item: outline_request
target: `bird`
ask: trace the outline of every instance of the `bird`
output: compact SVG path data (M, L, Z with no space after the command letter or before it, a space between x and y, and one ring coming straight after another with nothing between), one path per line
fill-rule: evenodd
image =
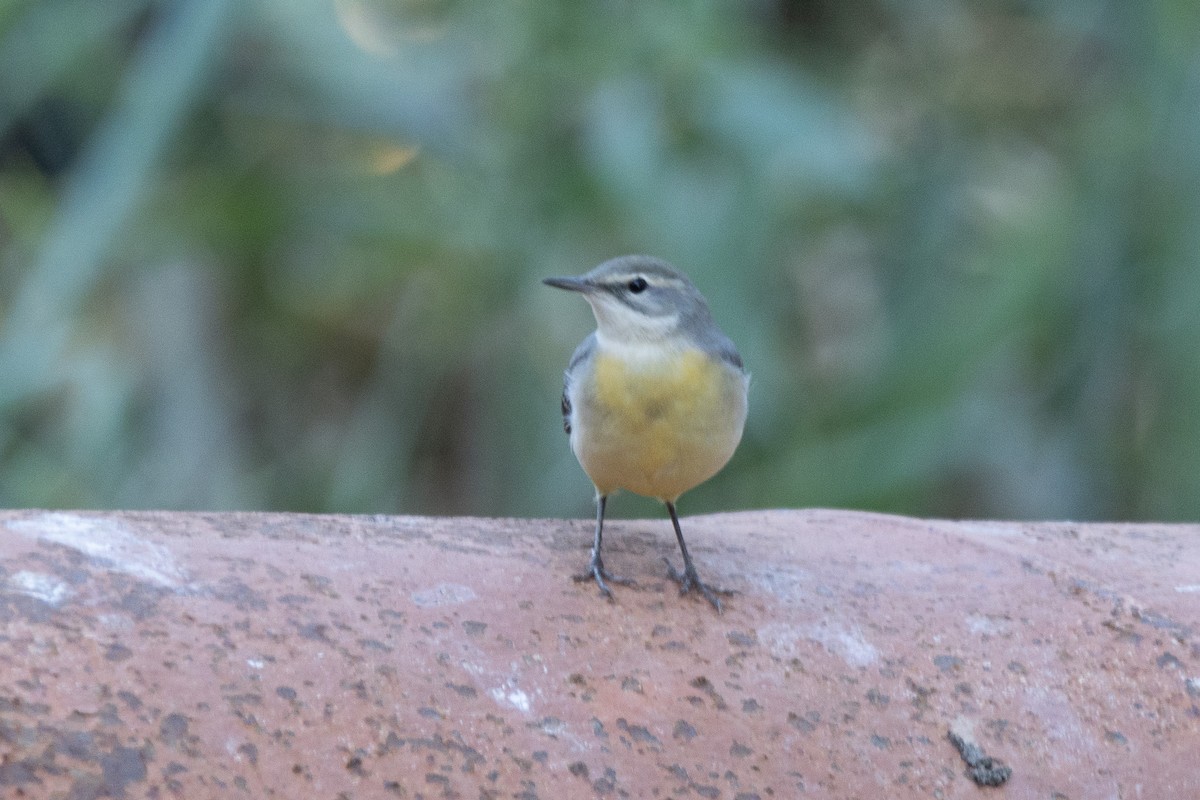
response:
M747 415L750 376L735 345L714 321L707 301L688 276L664 260L649 255L626 255L611 259L580 276L544 278L545 285L580 293L590 305L597 327L575 350L565 371L562 398L563 424L575 456L595 487L596 522L589 566L575 580L596 582L602 596L614 600L609 582L628 586L634 582L606 571L602 555L603 524L608 497L621 489L662 501L668 511L685 565L680 572L666 558L669 576L679 584L681 595L696 589L720 614L722 606L718 596L732 593L702 583L686 545L675 506L680 496L720 472L740 443Z

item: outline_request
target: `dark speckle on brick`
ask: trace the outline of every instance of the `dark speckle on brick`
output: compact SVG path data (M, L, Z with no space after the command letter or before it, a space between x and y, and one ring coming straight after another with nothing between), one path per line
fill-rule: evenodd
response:
M147 770L142 751L134 748L119 746L101 757L100 764L103 774L104 787L112 797L125 797L128 784L145 781Z
M617 775L614 769L610 767L605 769L604 775L593 782L593 788L599 795L606 795L610 794L615 790Z
M376 639L368 638L358 640L359 645L365 650L370 650L383 653L391 653L393 648Z
M753 633L747 633L739 631L731 631L726 636L728 642L737 647L747 648L752 647L757 643L757 639Z
M29 784L36 784L41 782L36 773L36 764L31 760L27 762L14 762L0 763L0 786L12 786L19 787Z
M329 577L313 574L302 574L301 578L311 591L317 594L328 598L337 599L340 595L333 589L334 583Z
M581 761L577 761L570 764L568 768L571 775L582 778L586 780L589 775L589 770L586 764Z
M238 746L237 753L242 757L252 766L257 766L258 762L258 748L253 742L245 742Z
M930 705L930 699L937 691L935 688L918 684L911 678L906 678L905 685L914 694L911 703L916 709L927 709Z
M1183 669L1184 665L1173 653L1166 651L1159 656L1156 661L1157 666L1161 668L1168 668Z
M673 738L684 741L689 741L697 735L696 729L690 724L683 720L678 720L675 724L673 732Z
M112 643L106 649L105 654L105 658L110 661L123 661L132 657L133 651L125 645L118 643Z
M715 706L719 710L726 710L727 706L723 698L716 690L716 688L710 680L704 676L699 676L691 681L689 685L706 693Z
M126 690L117 691L117 697L124 702L129 709L136 711L142 707L142 702L136 694Z
M788 723L801 732L808 733L814 731L821 718L820 713L815 711L808 711L802 716L793 712L789 712L787 719Z
M160 722L159 734L164 743L170 745L176 745L187 736L189 725L187 716L177 713L170 713Z
M118 713L115 704L110 703L106 703L101 709L97 718L105 725L115 727L122 725L123 723Z
M51 621L56 610L55 606L40 599L21 595L15 596L10 595L5 599L6 613L11 602L11 608L24 617L31 623L46 623Z
M222 578L212 590L216 598L224 602L231 603L241 611L265 611L269 607L262 595L245 582L231 575Z
M938 669L944 672L959 668L963 665L963 661L958 657L946 654L934 656L933 662Z
M122 596L119 604L122 611L139 620L145 620L151 618L157 611L158 604L163 595L162 590L146 585L139 585Z
M734 757L741 758L752 755L754 751L750 747L746 746L735 740L730 748L730 755Z
M645 726L635 725L631 725L623 718L619 718L617 721L618 728L630 736L634 741L649 744L660 747L661 743Z
M299 634L302 638L329 644L333 643L329 636L329 626L321 623L305 623L296 625Z
M462 623L463 631L469 636L475 637L482 636L486 631L487 627L487 623L471 620L467 620Z
M73 758L83 760L90 760L94 758L95 748L95 742L92 734L81 731L63 733L56 737L55 746L59 751ZM4 780L0 777L0 785L4 785ZM0 766L0 772L4 768Z

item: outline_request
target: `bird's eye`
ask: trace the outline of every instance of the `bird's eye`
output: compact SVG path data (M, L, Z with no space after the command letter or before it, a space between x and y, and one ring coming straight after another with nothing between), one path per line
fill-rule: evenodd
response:
M631 280L626 286L631 293L638 294L644 291L648 286L647 280L639 276Z

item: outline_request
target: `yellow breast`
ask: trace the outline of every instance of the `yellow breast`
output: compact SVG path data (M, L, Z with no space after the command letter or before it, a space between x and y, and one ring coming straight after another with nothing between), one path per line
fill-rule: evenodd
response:
M739 442L746 414L745 375L727 364L694 348L668 354L661 358L629 358L601 351L595 356L590 375L584 377L574 399L576 411L573 423L572 446L585 470L603 495L619 488L669 501L715 474L727 462Z

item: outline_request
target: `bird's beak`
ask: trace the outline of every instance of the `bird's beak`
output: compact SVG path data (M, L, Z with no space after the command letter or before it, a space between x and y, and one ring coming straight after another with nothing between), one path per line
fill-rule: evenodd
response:
M543 280L544 284L557 288L584 293L588 293L594 288L592 284L584 279L579 277L550 277Z

